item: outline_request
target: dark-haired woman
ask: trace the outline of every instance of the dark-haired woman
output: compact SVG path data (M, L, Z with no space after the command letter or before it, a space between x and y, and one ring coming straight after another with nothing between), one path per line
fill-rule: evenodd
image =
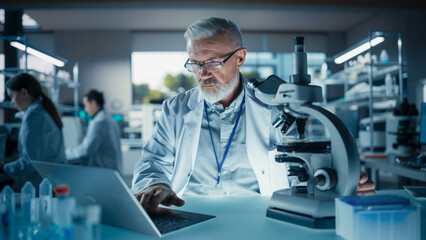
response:
M0 166L0 172L4 171L8 176L14 180L13 188L18 191L26 181L31 181L33 185L37 188L42 179L32 165L30 161L40 161L66 163L63 134L61 129L63 125L59 114L53 102L43 93L40 84L32 75L25 73L17 75L8 81L6 86L8 95L11 97L12 104L20 111L25 111L19 131L18 144L18 149L20 157L15 161Z

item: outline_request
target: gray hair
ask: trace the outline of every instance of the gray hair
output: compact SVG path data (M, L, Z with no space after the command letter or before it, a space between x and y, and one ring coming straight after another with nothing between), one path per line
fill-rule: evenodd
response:
M208 18L203 18L195 22L188 27L184 35L186 40L197 40L202 38L211 37L216 34L224 33L229 35L239 46L239 47L243 47L243 43L242 34L238 26L232 21L227 19L216 17L206 17Z

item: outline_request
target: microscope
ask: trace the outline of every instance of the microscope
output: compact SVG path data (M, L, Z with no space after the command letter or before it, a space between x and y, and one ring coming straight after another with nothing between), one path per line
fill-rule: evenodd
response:
M253 89L257 98L265 104L280 107L280 114L272 123L274 127L279 128L282 134L282 142L276 145L277 149L276 162L287 164L288 176L297 179L298 185L276 191L272 195L266 216L312 228L323 229L335 228L335 198L354 194L359 182L360 166L358 149L355 141L349 130L337 116L325 109L313 103L322 101L322 90L320 86L311 85L310 76L307 72L307 57L304 47L304 37L295 37L294 41L293 66L293 73L290 77L289 83L274 75L269 76L265 81L259 82L255 79L250 80L248 85ZM310 117L317 119L328 131L329 139L322 141L310 140L305 134L305 127ZM297 131L296 137L287 136L290 129Z

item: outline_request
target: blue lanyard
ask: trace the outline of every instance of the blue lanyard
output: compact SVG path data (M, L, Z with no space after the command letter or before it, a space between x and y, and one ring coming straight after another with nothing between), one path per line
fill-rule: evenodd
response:
M236 129L238 125L241 114L245 101L245 91L244 93L243 99L242 101L237 119L230 137L226 150L223 156L222 162L219 164L216 151L215 150L212 134L209 122L208 114L207 109L207 105L205 100L204 102L204 106L207 120L210 136L214 152L218 170L217 184L219 184L220 181L221 171L223 164L224 163L228 153L235 134Z

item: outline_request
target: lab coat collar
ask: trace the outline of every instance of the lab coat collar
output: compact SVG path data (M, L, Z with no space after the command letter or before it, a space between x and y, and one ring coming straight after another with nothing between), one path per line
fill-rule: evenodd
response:
M95 114L92 118L93 119L97 116L102 112L105 110L102 108L100 108Z
M195 93L190 95L190 98L188 102L188 107L190 111L195 109L201 105L202 105L203 101L203 98L202 93L198 86L191 90Z
M37 100L33 102L28 108L25 112L25 115L29 114L28 113L33 111L40 107L42 107L41 101L39 100Z

